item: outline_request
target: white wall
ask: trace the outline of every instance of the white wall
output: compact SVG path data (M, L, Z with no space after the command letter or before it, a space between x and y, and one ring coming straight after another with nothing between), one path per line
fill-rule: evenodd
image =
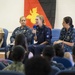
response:
M71 16L73 20L73 24L75 25L75 0L56 0L56 4L57 2L56 7L56 17L55 24L55 28L60 28L61 30L62 26L62 21L65 16Z
M0 27L5 28L6 28L10 31L13 31L13 29L16 29L14 28L20 25L19 22L19 17L23 15L24 13L23 9L24 11L24 0L0 0Z

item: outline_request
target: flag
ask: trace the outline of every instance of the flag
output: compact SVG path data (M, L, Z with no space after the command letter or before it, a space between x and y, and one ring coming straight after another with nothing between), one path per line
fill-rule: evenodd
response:
M57 0L24 0L24 16L26 17L27 21L27 25L32 28L35 23L35 19L37 15L43 15L44 17L45 25L49 27L49 28L53 28L54 27L55 15L56 1Z

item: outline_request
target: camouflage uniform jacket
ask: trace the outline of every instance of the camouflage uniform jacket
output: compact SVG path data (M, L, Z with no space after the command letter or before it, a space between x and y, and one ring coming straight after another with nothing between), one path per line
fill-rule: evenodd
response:
M75 46L75 29L72 27L71 26L68 30L68 31L64 28L62 28L59 39L67 42L74 43ZM64 50L67 52L72 52L72 47L65 44L64 45Z
M24 73L24 64L21 62L13 62L13 63L3 69L3 70L10 71L8 70L15 71L19 72Z
M10 39L11 43L14 41L15 37L19 34L24 34L27 39L28 45L30 43L31 45L32 41L32 37L33 37L32 31L29 27L25 26L22 28L20 27L22 26L18 27L13 31L11 38L10 36Z

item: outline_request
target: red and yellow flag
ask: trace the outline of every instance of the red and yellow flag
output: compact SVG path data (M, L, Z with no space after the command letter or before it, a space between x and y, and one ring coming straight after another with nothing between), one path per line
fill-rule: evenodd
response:
M43 9L38 0L24 0L24 16L26 17L27 21L27 25L32 28L35 23L35 19L37 15L43 15L44 17L45 25L46 25L50 28L52 28L52 26L45 13Z

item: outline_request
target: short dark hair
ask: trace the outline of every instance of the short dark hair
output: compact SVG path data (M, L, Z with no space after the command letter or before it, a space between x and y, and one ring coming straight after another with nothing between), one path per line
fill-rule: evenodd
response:
M55 44L54 47L56 56L63 57L64 55L64 49L62 48L62 44Z
M43 56L49 58L49 60L53 57L55 56L55 51L53 46L48 45L48 46L45 47L42 53L43 53Z
M16 45L18 46L14 46L13 49L12 53L12 57L14 61L21 61L24 57L25 53L25 49L20 45Z
M44 58L40 56L36 56L34 57L30 58L32 59L28 59L25 65L25 74L28 75L49 75L51 68L48 61Z

